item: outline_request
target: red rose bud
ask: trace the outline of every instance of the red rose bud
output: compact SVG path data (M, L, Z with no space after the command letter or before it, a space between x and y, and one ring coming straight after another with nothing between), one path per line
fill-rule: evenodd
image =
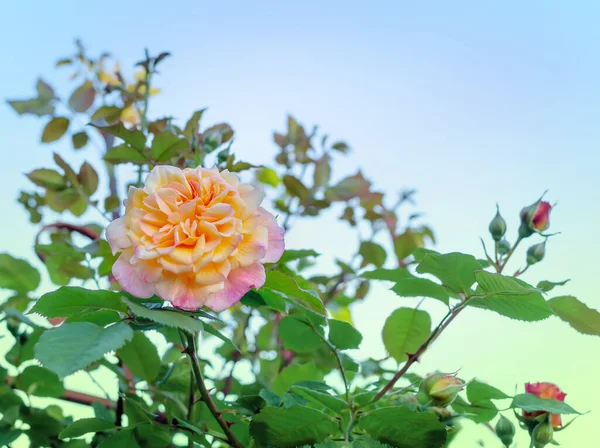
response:
M511 248L510 244L507 240L503 238L498 243L498 251L500 255L504 255L508 254Z
M534 448L543 448L548 444L552 443L553 439L553 427L547 419L535 426L531 436Z
M502 415L496 424L495 429L496 434L505 446L505 447L509 447L513 442L516 430L515 429L515 425L507 418Z
M525 383L525 389L526 393L534 395L543 399L555 399L559 401L564 401L566 394L560 390L557 386L552 383L546 382L540 382L536 383ZM563 425L560 414L550 414L550 424L555 428ZM527 412L523 411L523 416L527 419L533 419L547 413L544 411Z
M430 405L440 407L447 406L453 402L460 391L464 389L465 383L460 379L452 375L441 373L434 373L422 381L417 397L418 401L423 405Z
M498 205L497 207L497 212L495 216L492 220L489 225L489 231L492 237L496 242L500 241L506 232L507 228L506 222L500 214Z
M519 235L521 238L525 238L536 232L539 233L548 229L549 225L549 216L552 206L547 202L540 199L535 203L522 209L520 213L521 223L519 230Z
M526 257L527 264L532 265L542 261L545 255L545 247L546 243L545 241L542 243L536 244L530 247L527 251L527 259Z

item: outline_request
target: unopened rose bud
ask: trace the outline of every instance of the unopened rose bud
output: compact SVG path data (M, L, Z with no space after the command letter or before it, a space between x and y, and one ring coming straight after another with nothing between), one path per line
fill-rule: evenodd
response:
M465 384L462 380L452 375L441 373L435 373L422 381L417 397L418 401L423 405L429 405L441 407L447 406L453 402L460 391L464 388Z
M489 225L489 231L492 237L496 241L500 241L506 232L507 228L506 222L500 214L498 205L497 207L497 212L495 216L492 220Z
M501 415L495 427L495 431L497 435L501 441L506 447L510 447L513 441L515 434L515 425L507 418Z
M532 265L542 261L545 255L545 249L546 241L532 246L527 250L527 264Z
M552 206L547 202L540 199L537 202L529 206L523 208L520 213L521 223L519 230L519 235L522 239L528 237L536 232L539 233L548 229L549 225L549 216Z
M547 419L535 426L531 435L534 448L543 448L547 445L552 442L553 438L553 427Z
M511 244L505 239L503 237L498 243L498 251L500 255L504 255L508 254L511 248Z

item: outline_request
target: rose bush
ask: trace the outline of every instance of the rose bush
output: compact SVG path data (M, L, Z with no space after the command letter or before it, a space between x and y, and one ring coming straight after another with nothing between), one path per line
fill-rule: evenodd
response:
M85 151L94 144L102 148L104 176L87 161L76 170L68 161L70 153L53 155L56 166L35 169L27 174L35 190L21 192L19 199L34 225L42 223L33 247L46 276L57 288L39 292L41 273L23 258L0 253L0 287L7 292L1 310L5 340L12 344L2 363L0 391L0 444L17 447L269 447L438 448L450 446L467 418L495 433L498 443L510 448L523 435L537 448L556 442L554 434L568 427L579 413L564 401L566 395L551 383L527 383L524 392L512 396L483 381L436 372L422 378L412 368L461 313L468 316L476 307L527 323L555 316L582 333L600 336L600 314L570 295L553 296L567 281L543 281L534 286L523 280L524 272L545 259L549 234L528 249L525 268L506 273L520 243L549 229L551 205L540 199L513 219L520 226L513 244L506 239L512 220L503 219L499 207L488 228L493 245L490 251L483 240L483 256L434 251L435 233L415 209L413 189L393 196L377 191L362 172L338 175L338 160L349 152L349 144L306 128L289 115L286 130L273 133L277 150L273 166L258 166L236 159L232 147L234 130L227 122L202 127L204 108L195 112L184 124L167 115L149 116L149 101L158 91L154 84L157 68L170 54L146 55L132 82L106 54L91 58L79 41L75 53L57 64L73 69L74 90L65 98L42 80L37 81L35 98L7 102L19 114L46 118L41 141L48 144L69 137L73 150ZM284 231L328 211L339 213L340 221L356 231L355 253L347 259L338 258L333 272L318 262L319 250L286 248ZM369 298L372 283L387 285L401 298L421 298L417 306L400 306L382 322L381 337L389 356L383 359L355 355L363 337L353 324L354 305ZM106 396L68 389L65 377L86 375ZM436 323L428 311L436 306L446 312ZM84 412L67 412L66 401L86 407ZM51 400L51 405L38 406L39 396ZM518 433L512 419L525 431Z

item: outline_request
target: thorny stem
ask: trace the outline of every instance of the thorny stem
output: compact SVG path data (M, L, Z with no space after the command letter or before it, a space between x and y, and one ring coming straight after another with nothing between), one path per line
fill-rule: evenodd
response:
M122 424L122 416L124 412L124 400L122 395L121 394L121 381L119 378L118 383L118 387L119 391L116 407L116 414L115 425L117 426L121 426ZM118 365L121 367L124 366L120 358L118 361Z
M462 304L449 311L444 317L428 338L417 350L414 354L410 354L408 359L402 367L372 400L371 403L375 402L382 398L387 392L393 388L396 383L422 355L427 349L458 315L462 309L464 309L465 301Z
M198 361L195 344L195 336L191 334L187 334L187 345L186 352L190 358L194 379L195 377L196 384L203 400L211 413L222 429L228 440L230 445L236 448L244 448L244 447L231 430L227 421L223 417L222 413L218 410L207 389L204 380Z
M192 421L193 407L195 403L195 384L193 375L191 375L190 378L189 394L188 399L187 417L187 421ZM190 436L188 439L188 448L193 448L194 442Z

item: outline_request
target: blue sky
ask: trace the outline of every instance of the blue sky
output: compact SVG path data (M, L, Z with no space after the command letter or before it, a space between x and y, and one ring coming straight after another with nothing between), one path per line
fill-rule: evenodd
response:
M515 235L518 210L550 188L549 199L560 202L552 217L552 230L564 232L549 243L547 261L526 275L525 281L573 279L565 291L600 309L596 285L600 183L598 107L600 100L600 4L596 2L490 2L458 1L433 4L388 1L220 2L107 1L97 4L73 1L41 2L10 2L3 6L1 98L24 98L32 93L37 75L66 88L66 72L52 69L56 58L71 52L73 39L79 36L94 54L108 49L127 67L142 57L144 46L153 52L172 51L157 81L163 92L155 100L151 114L171 114L184 121L195 109L208 106L207 122L229 121L237 131L237 154L254 163L267 163L273 158L272 129L283 129L287 112L308 125L317 124L333 137L347 140L354 152L339 164L338 175L360 168L381 190L393 192L405 187L418 188L418 204L436 231L440 250L480 253L480 241L498 201ZM594 385L598 377L600 340L578 335L558 320L526 325L476 310L460 319L436 345L420 369L462 370L463 375L477 376L509 391L524 380L556 381L568 394L569 403L581 410L594 409L600 401L600 394ZM5 160L0 178L0 204L8 217L0 237L0 247L30 259L34 230L15 201L17 188L29 187L22 173L51 163L52 150L64 151L75 164L90 155L74 154L65 145L39 146L42 122L33 118L18 118L7 106L0 106L0 141ZM289 234L288 245L305 248L308 236L327 260L350 251L346 239L353 237L343 226L327 221L302 223ZM367 334L362 353L383 353L378 333L388 312L404 304L382 286L357 312L356 325ZM558 438L565 446L576 446L594 432L594 414L584 417ZM486 433L471 428L470 436L487 438L490 447L496 446Z

